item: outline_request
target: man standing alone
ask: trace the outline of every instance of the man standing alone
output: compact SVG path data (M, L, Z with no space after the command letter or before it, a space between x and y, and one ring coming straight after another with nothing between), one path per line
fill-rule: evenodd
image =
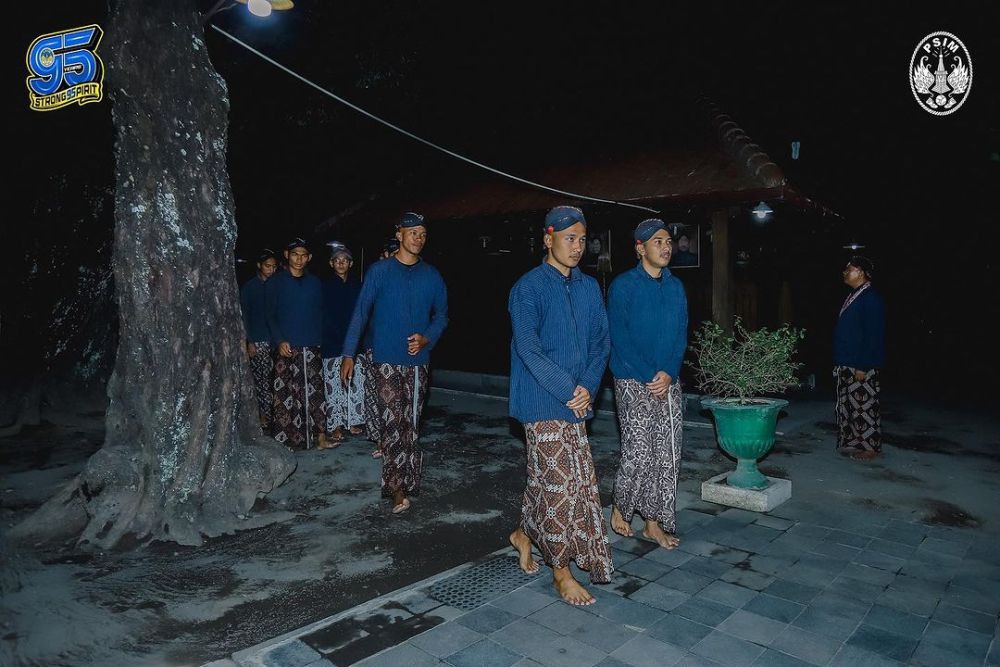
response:
M548 254L542 264L520 278L509 293L509 308L512 325L510 392L510 415L523 424L527 445L527 483L523 498L521 524L509 537L519 554L520 566L527 574L539 571L531 555L533 541L553 571L554 587L565 602L575 605L592 605L596 599L574 579L569 566L571 561L589 572L592 583L608 583L613 569L585 422L593 417L592 404L609 357L608 319L598 282L577 268L586 247L586 221L580 208L559 205L545 216L543 242Z
M287 245L284 254L288 269L273 276L266 284L267 315L271 339L277 346L275 369L272 431L275 439L294 449L326 446L325 427L325 405L323 387L321 353L322 331L322 287L319 279L306 270L312 256L304 239L296 238Z
M438 271L419 258L428 237L423 215L406 212L397 226L396 237L401 245L394 256L374 264L369 268L345 339L341 378L345 385L351 381L358 344L366 325L373 326L373 369L380 411L384 418L379 421L379 448L382 454L382 495L392 497L392 512L397 514L410 508L410 497L419 492L422 463L422 454L418 445L418 426L427 390L430 352L447 326L447 293L444 281Z
M687 340L688 313L684 285L666 268L671 260L671 239L661 219L649 219L640 223L634 231L635 249L640 261L636 267L615 279L610 288L608 302L611 343L611 369L615 379L615 391L621 437L621 458L616 478L611 525L622 536L632 536L631 521L634 511L645 519L644 536L671 550L677 546L675 514L676 492L682 447L682 394L678 378Z
M882 298L872 285L873 264L867 257L853 256L842 273L844 283L852 289L841 308L834 333L833 348L837 394L838 452L857 460L875 459L881 452L880 388L879 369L883 366L885 358L885 337L884 308Z

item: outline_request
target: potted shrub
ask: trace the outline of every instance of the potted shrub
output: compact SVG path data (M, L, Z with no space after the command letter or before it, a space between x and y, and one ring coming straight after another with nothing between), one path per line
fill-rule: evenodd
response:
M765 488L768 480L757 468L757 461L773 447L778 412L789 403L783 399L767 398L762 395L782 392L798 383L795 373L801 365L792 361L799 341L804 338L804 331L786 326L773 330L761 328L751 332L746 330L740 319L735 318L733 334L728 333L713 322L705 322L694 334L693 350L696 361L687 363L695 370L696 384L703 393L702 405L714 414L718 444L727 453L737 459L737 468L726 478L729 485L741 488Z

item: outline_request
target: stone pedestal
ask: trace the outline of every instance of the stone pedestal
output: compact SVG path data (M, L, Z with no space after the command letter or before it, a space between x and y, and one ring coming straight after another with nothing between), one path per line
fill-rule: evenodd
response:
M757 512L767 512L791 498L792 485L790 480L771 477L766 477L769 483L767 487L762 489L751 489L734 487L727 484L725 479L731 473L727 472L711 478L702 483L702 500L714 503Z

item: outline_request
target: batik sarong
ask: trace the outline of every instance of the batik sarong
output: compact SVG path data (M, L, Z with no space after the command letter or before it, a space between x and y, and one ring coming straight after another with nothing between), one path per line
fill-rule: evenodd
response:
M614 505L628 522L636 510L644 519L657 521L666 533L676 532L675 510L676 494L682 451L683 416L682 411L682 392L679 383L672 383L664 399L656 398L643 383L630 379L615 379L615 392L621 439L621 458L615 482Z
M379 423L379 445L382 452L382 494L389 497L395 492L401 490L408 496L419 494L422 463L422 455L418 443L419 431L418 427L427 392L428 366L409 366L374 363L374 369L379 405L381 412Z
M381 441L381 428L380 424L381 412L378 401L378 391L372 351L368 349L357 355L355 367L362 369L363 379L363 397L364 405L363 409L366 434L369 440L377 444Z
M269 342L265 341L251 342L255 347L255 355L249 359L254 381L254 389L258 404L260 423L265 433L270 433L273 407L273 370L274 366L273 353Z
M521 527L539 549L546 563L553 567L567 567L572 560L582 569L589 570L591 582L608 583L614 570L602 512L592 456L584 424L573 424L559 420L524 423L527 445L527 484L523 498Z
M838 429L838 450L846 454L858 452L877 453L881 452L881 420L879 394L880 390L879 372L876 368L868 372L864 380L858 381L853 370L847 367L838 366L833 370L837 381L837 395L836 410Z
M364 424L364 369L360 364L356 365L350 382L346 388L341 381L340 374L342 363L344 356L323 359L323 372L325 389L326 411L326 432L329 436L338 428L350 428Z
M275 356L272 434L276 440L294 449L311 448L317 445L318 436L325 430L325 406L322 363L319 347L292 348L292 357Z

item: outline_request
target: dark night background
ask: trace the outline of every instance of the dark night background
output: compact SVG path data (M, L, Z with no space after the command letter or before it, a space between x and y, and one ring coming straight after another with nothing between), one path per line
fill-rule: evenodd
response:
M858 3L717 3L699 6L630 3L624 7L406 2L301 2L294 10L257 21L240 6L217 15L215 23L366 109L440 144L513 173L528 172L539 160L566 163L608 149L650 146L683 129L656 122L663 112L705 92L783 167L790 183L843 216L807 230L808 219L778 209L771 226L736 233L759 272L779 263L792 277L798 324L808 327L807 370L826 380L831 327L844 292L839 276L849 241L864 243L889 307L889 360L884 386L932 396L996 395L991 383L1000 363L993 326L998 319L996 239L1000 135L995 2L928 5L921 12L907 2L875 7ZM46 3L12 28L18 71L9 79L14 135L7 153L15 177L5 217L1 339L5 373L21 379L33 373L101 377L110 357L100 355L116 329L108 281L112 217L110 190L113 172L110 101L46 113L29 112L24 86L23 49L41 33L89 23L107 24L107 7L99 2ZM251 259L262 245L279 246L293 235L365 245L368 258L390 230L391 219L341 225L342 213L432 173L471 181L484 176L346 109L210 31L205 35L213 62L230 86L229 162L239 228L238 257ZM473 242L482 233L471 220L433 227L426 257L441 265L452 294L453 325L437 351L436 366L506 373L506 292L514 277L537 261L530 256L488 257ZM970 96L958 113L935 118L918 107L906 81L908 60L918 40L935 29L956 33L973 54L974 76ZM790 141L802 141L801 160L790 160ZM465 253L462 275L444 269ZM325 252L319 251L313 262L325 268ZM248 265L240 264L238 279L249 277Z

